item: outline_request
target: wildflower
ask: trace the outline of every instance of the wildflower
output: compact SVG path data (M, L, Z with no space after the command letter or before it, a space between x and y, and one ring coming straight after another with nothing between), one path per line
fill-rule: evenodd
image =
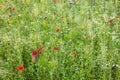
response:
M23 71L24 70L24 66L20 65L22 66L20 66L14 69L16 70L19 71L17 70Z
M58 28L56 28L56 32L59 32L61 30Z
M24 66L19 66L19 70L23 71L24 70Z
M18 69L20 68L15 68L16 71L20 70Z
M110 19L109 22L112 23L113 21L113 19Z
M76 52L75 53L74 51L73 56L76 57Z
M54 50L57 51L58 49L58 47L54 47Z
M32 53L33 56L36 56L38 54L37 50L33 50Z
M44 46L40 46L39 49L39 50L43 50Z
M36 60L36 56L32 56L32 61L35 61Z

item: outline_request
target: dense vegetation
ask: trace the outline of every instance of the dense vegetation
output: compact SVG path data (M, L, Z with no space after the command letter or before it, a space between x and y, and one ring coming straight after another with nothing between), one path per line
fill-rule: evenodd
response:
M120 80L120 22L120 0L75 0L71 1L65 0L0 0L0 80Z

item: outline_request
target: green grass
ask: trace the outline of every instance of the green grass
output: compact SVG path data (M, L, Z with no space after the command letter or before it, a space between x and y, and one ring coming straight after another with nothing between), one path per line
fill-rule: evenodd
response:
M58 80L120 80L120 22L120 18L116 18L116 16L120 16L120 5L119 7L120 1L118 0L81 0L79 4L76 4L77 0L74 0L74 4L71 6L69 5L69 1L65 0L59 0L55 3L51 0L5 0L0 0L0 5L2 5L2 8L0 8L0 80ZM38 50L40 46L44 46L43 53L38 55L36 60L32 61L32 50ZM25 66L25 70L21 71L17 71L14 69L21 65ZM58 47L59 49L58 51L54 51L54 47ZM60 32L56 32L56 28L60 28ZM76 53L76 57L72 56L75 51ZM112 24L108 21L113 19ZM12 13L12 17L8 16ZM6 24L9 20L10 24ZM15 8L15 11L10 9Z

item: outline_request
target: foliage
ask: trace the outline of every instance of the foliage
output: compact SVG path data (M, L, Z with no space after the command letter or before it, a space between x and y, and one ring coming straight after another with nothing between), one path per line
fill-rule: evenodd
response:
M62 0L0 0L0 54L1 58L0 59L0 80L120 80L120 22L120 10L119 6L120 2L119 0L77 0L72 1ZM16 70L20 66L24 66L23 69ZM42 45L43 49L41 47Z

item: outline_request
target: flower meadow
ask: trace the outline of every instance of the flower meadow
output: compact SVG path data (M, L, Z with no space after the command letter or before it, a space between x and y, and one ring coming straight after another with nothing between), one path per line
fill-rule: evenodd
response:
M120 0L0 0L0 80L120 80Z

